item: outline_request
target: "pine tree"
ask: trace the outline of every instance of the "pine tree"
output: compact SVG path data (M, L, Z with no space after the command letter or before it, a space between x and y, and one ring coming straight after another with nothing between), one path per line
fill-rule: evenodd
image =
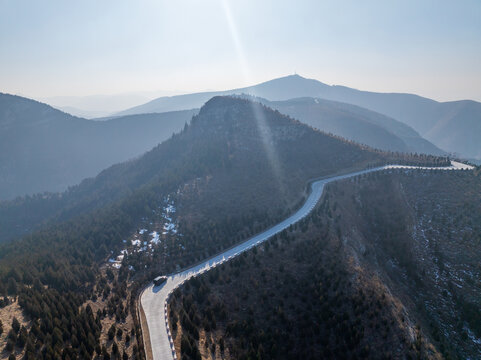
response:
M115 355L117 355L119 351L119 349L117 344L114 340L112 346L112 353Z
M9 295L17 295L17 283L15 279L11 277L10 279L9 277L7 291Z
M16 344L19 348L23 349L26 343L28 337L28 333L26 327L24 326L22 326L20 330L19 336L18 336Z
M113 323L109 329L108 333L108 337L110 341L114 339L115 333L115 326Z
M13 317L12 322L12 329L16 332L14 333L18 333L20 329L20 324L16 317Z

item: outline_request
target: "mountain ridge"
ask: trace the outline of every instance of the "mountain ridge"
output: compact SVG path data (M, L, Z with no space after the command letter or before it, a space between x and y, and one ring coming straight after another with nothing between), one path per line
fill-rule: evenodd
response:
M125 110L118 114L127 114L143 112L154 112L198 107L210 97L217 95L230 95L244 93L265 98L271 101L302 97L311 97L343 102L359 106L389 116L410 126L436 145L444 150L470 158L481 158L481 145L478 140L481 133L481 103L471 100L460 100L452 102L440 102L417 95L404 93L381 93L359 90L339 85L328 85L313 79L307 79L297 75L290 75L282 78L275 79L249 87L215 92L197 93L167 97L161 97L139 106ZM443 117L451 125L441 127L438 123ZM470 110L470 114L467 118L462 112ZM458 129L454 134L449 130L453 127ZM437 126L441 129L435 132L430 131Z
M161 113L148 113L110 117L97 120L90 120L70 115L41 102L13 95L0 94L0 170L0 199L9 199L18 196L46 191L62 191L88 177L94 176L112 164L139 156L184 127L199 110L195 109L173 111ZM323 100L324 107L318 106L315 112L305 117L289 111L288 102L292 103L295 108L306 108L308 100L285 100L286 104L270 102L264 98L263 102L321 130L380 149L389 151L427 153L443 155L442 151L420 138L416 132L403 124L358 107Z
M263 174L274 181L283 183L284 189L289 189L301 177L305 181L318 175L335 173L340 166L349 167L359 163L363 159L376 163L387 161L387 154L322 132L258 103L243 99L228 97L215 97L209 101L183 130L136 159L114 165L100 172L96 177L83 180L79 185L71 187L64 193L21 198L11 202L0 202L0 238L13 238L15 234L27 232L49 219L65 221L73 216L101 207L127 196L140 188L160 179L167 184L188 181L183 174L196 174L194 178L204 176L213 169L226 169L234 164L236 169L250 169L258 165L257 176ZM397 160L432 161L434 157L417 158L407 155L395 155ZM234 178L250 183L252 175L240 170ZM232 192L231 184L220 181L218 187L228 194ZM281 151L273 156L272 148L280 146ZM255 120L260 114L264 116L261 125ZM240 196L235 202L239 204L247 200ZM275 185L269 192L281 192ZM279 170L281 175L289 173L289 177L279 177ZM283 163L289 164L289 170L283 167ZM279 193L279 199L287 197ZM272 171L278 171L274 177ZM296 147L291 147L295 141Z
M422 153L441 155L446 155L446 153L422 137L412 128L401 122L370 110L346 103L329 100L313 98L298 98L282 101L271 101L254 97L259 101L270 107L295 118L320 130L338 135L347 139L376 148L387 151Z

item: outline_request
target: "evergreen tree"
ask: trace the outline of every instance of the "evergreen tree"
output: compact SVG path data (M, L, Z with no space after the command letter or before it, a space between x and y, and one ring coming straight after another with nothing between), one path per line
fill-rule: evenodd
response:
M11 276L8 280L8 284L7 291L9 295L17 295L17 281L12 277Z

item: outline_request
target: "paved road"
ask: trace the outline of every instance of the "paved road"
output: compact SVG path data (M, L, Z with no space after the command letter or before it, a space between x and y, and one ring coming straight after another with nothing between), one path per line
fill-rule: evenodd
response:
M185 281L192 277L203 273L225 261L229 260L247 250L261 243L297 222L310 213L321 197L324 187L327 183L377 171L388 169L402 168L409 169L422 169L433 170L431 169L454 170L470 169L473 167L453 161L451 166L447 167L436 167L438 168L392 165L388 165L320 180L313 182L311 186L311 193L302 207L294 214L280 223L234 247L195 266L176 274L170 275L165 284L158 287L151 285L144 290L141 296L141 305L145 313L149 332L153 358L153 360L165 360L177 358L173 349L173 345L167 323L167 302L170 295L175 289Z

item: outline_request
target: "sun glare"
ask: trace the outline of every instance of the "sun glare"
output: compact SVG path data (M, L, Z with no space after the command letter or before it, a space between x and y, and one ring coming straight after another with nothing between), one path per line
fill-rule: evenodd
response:
M251 105L254 117L256 121L257 127L262 140L267 157L281 192L283 192L282 171L270 129L267 123L263 110L262 105L254 101ZM252 84L252 79L239 34L227 0L220 0L223 8L230 32L236 51L239 64L244 80L245 84ZM250 95L257 96L254 89L250 90Z

